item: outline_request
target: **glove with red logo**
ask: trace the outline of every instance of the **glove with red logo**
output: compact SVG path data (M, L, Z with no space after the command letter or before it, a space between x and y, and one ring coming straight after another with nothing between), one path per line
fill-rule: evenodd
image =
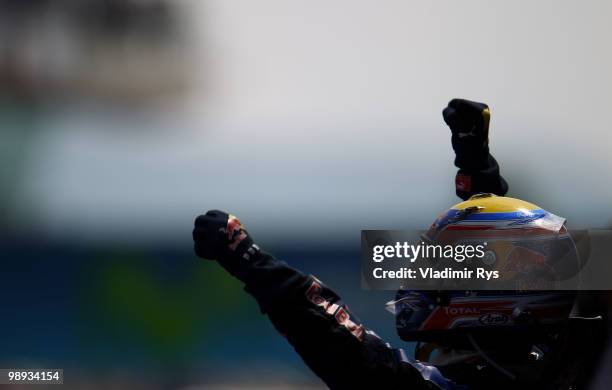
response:
M212 260L218 260L221 265L234 275L237 272L240 262L248 261L259 249L254 243L250 236L238 219L234 216L219 210L210 210L206 214L198 216L195 221L195 226L192 233L194 244L195 253L202 258Z
M503 196L508 191L508 185L500 174L499 166L496 160L489 152L489 131L490 113L487 104L461 99L452 99L443 111L443 117L446 124L450 127L452 135L451 142L456 155L454 163L459 169L455 178L456 194L464 200L477 193L488 192Z
M488 140L490 113L488 106L486 104L462 99L452 99L443 111L443 117L446 124L450 127L452 134L451 140L453 148L456 154L455 165L460 168L469 170L480 169L487 166L487 161L489 153Z

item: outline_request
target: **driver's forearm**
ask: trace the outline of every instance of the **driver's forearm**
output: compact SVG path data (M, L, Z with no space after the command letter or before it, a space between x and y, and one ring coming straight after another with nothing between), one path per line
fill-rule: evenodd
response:
M351 312L336 293L313 276L306 275L282 262L263 252L257 252L237 273L235 268L233 274L245 283L245 290L255 297L261 308L268 316L275 327L288 341L309 367L316 374L332 389L342 389L350 387L363 388L394 388L427 389L431 388L418 369L423 369L423 365L403 358L406 353L392 348L372 332L368 331L364 326Z
M254 297L261 308L262 312L267 313L277 307L281 306L287 301L297 294L302 294L307 290L310 277L291 267L284 262L276 259L268 253L259 250L250 257L249 261L243 261L239 263L232 261L231 273L240 280L245 283L245 291ZM218 262L223 266L225 262L222 260Z

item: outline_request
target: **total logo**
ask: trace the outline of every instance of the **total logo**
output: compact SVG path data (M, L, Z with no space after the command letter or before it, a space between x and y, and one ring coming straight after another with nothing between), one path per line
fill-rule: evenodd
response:
M480 314L480 309L472 307L444 307L445 313L445 314L456 315Z

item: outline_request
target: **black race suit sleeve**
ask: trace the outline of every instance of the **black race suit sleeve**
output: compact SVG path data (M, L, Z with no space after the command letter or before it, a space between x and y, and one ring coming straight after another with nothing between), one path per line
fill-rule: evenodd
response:
M359 321L341 301L338 295L314 277L306 275L265 253L259 250L239 267L232 265L232 273L245 283L245 290L256 299L263 313L267 314L274 326L288 341L312 371L317 375L332 389L359 388L386 389L420 389L453 388L450 383L441 376L437 368L409 359L402 349L393 349Z

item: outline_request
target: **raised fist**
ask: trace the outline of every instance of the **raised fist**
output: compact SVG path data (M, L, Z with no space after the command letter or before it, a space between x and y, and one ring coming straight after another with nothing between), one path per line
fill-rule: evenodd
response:
M198 216L195 221L195 225L192 234L194 242L195 253L202 258L212 260L223 260L240 257L248 260L249 256L252 255L257 248L242 224L235 216L218 210L210 210L206 214Z
M446 124L450 127L452 134L451 140L453 148L456 154L455 165L460 168L469 170L481 168L486 165L489 152L488 143L488 139L490 116L490 112L487 104L461 99L452 99L443 111L443 117Z

